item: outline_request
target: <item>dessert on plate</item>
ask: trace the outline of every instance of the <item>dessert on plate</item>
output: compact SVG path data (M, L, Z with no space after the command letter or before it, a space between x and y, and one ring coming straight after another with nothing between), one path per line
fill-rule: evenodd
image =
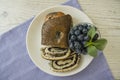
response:
M42 27L42 37L41 44L45 46L41 49L43 53L42 52L42 57L45 59L50 60L51 66L53 70L54 71L59 72L63 72L71 70L78 66L78 65L80 61L80 55L76 55L75 52L74 52L69 48L68 39L68 34L73 23L72 22L72 18L69 14L65 14L62 12L53 12L46 15L45 21Z
M100 37L100 35L99 31L95 26L95 25L88 23L80 23L74 26L73 25L72 19L71 15L63 13L64 12L53 12L46 15L46 16L44 24L42 26L41 36L42 36L41 40L41 44L45 47L42 47L42 51L41 56L45 59L49 60L53 71L58 72L64 72L72 70L79 66L80 63L82 58L81 56L88 54L91 56L96 57L97 55L98 50L102 51L104 49L107 42L107 40Z

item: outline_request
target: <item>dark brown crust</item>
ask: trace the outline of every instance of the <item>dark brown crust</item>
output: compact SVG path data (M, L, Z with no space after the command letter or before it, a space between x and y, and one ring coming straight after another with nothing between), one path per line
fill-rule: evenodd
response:
M66 15L62 12L53 12L51 13L50 13L46 16L45 21L50 20L48 19L52 19Z
M42 27L42 44L45 45L54 47L67 48L68 48L68 34L72 23L72 19L70 15L66 15L64 16L59 17L52 19L50 19L45 22Z

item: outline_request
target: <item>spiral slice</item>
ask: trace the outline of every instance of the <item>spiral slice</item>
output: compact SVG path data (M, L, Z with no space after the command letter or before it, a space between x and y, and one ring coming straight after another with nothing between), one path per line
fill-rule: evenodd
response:
M79 65L81 57L79 57L81 56L75 53L74 53L67 58L62 60L59 60L55 61L57 60L51 61L51 66L52 64L53 71L58 72L64 72L69 71L75 68Z
M59 60L67 58L70 54L71 53L70 49L66 49L54 47L48 47L42 50L43 51L42 56L44 58L50 60Z

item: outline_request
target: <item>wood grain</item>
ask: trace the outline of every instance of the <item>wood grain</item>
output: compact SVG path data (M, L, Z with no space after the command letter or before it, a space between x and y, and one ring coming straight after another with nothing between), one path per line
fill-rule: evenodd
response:
M108 44L105 50L104 51L105 56L107 60L111 70L116 80L120 80L120 0L79 0L80 4L81 4L82 8L86 14L90 17L99 29L101 31L102 37L103 37L107 38L108 42ZM16 26L32 17L34 15L35 15L42 10L53 5L59 4L64 2L67 0L0 0L0 34L1 34L11 29Z

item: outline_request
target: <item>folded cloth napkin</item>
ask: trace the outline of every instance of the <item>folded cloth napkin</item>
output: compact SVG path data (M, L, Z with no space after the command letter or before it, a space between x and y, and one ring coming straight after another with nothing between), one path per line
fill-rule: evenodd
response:
M26 33L29 25L33 19L32 17L31 19L20 25L4 34L0 36L0 80L114 80L107 63L105 58L102 52L98 53L101 54L93 60L89 66L82 71L77 74L71 76L65 77L60 77L52 76L43 72L35 66L29 57L27 52L26 45L25 40L26 42ZM63 3L63 5L67 5L75 7L79 9L80 9L80 6L77 0L70 0L65 3Z

